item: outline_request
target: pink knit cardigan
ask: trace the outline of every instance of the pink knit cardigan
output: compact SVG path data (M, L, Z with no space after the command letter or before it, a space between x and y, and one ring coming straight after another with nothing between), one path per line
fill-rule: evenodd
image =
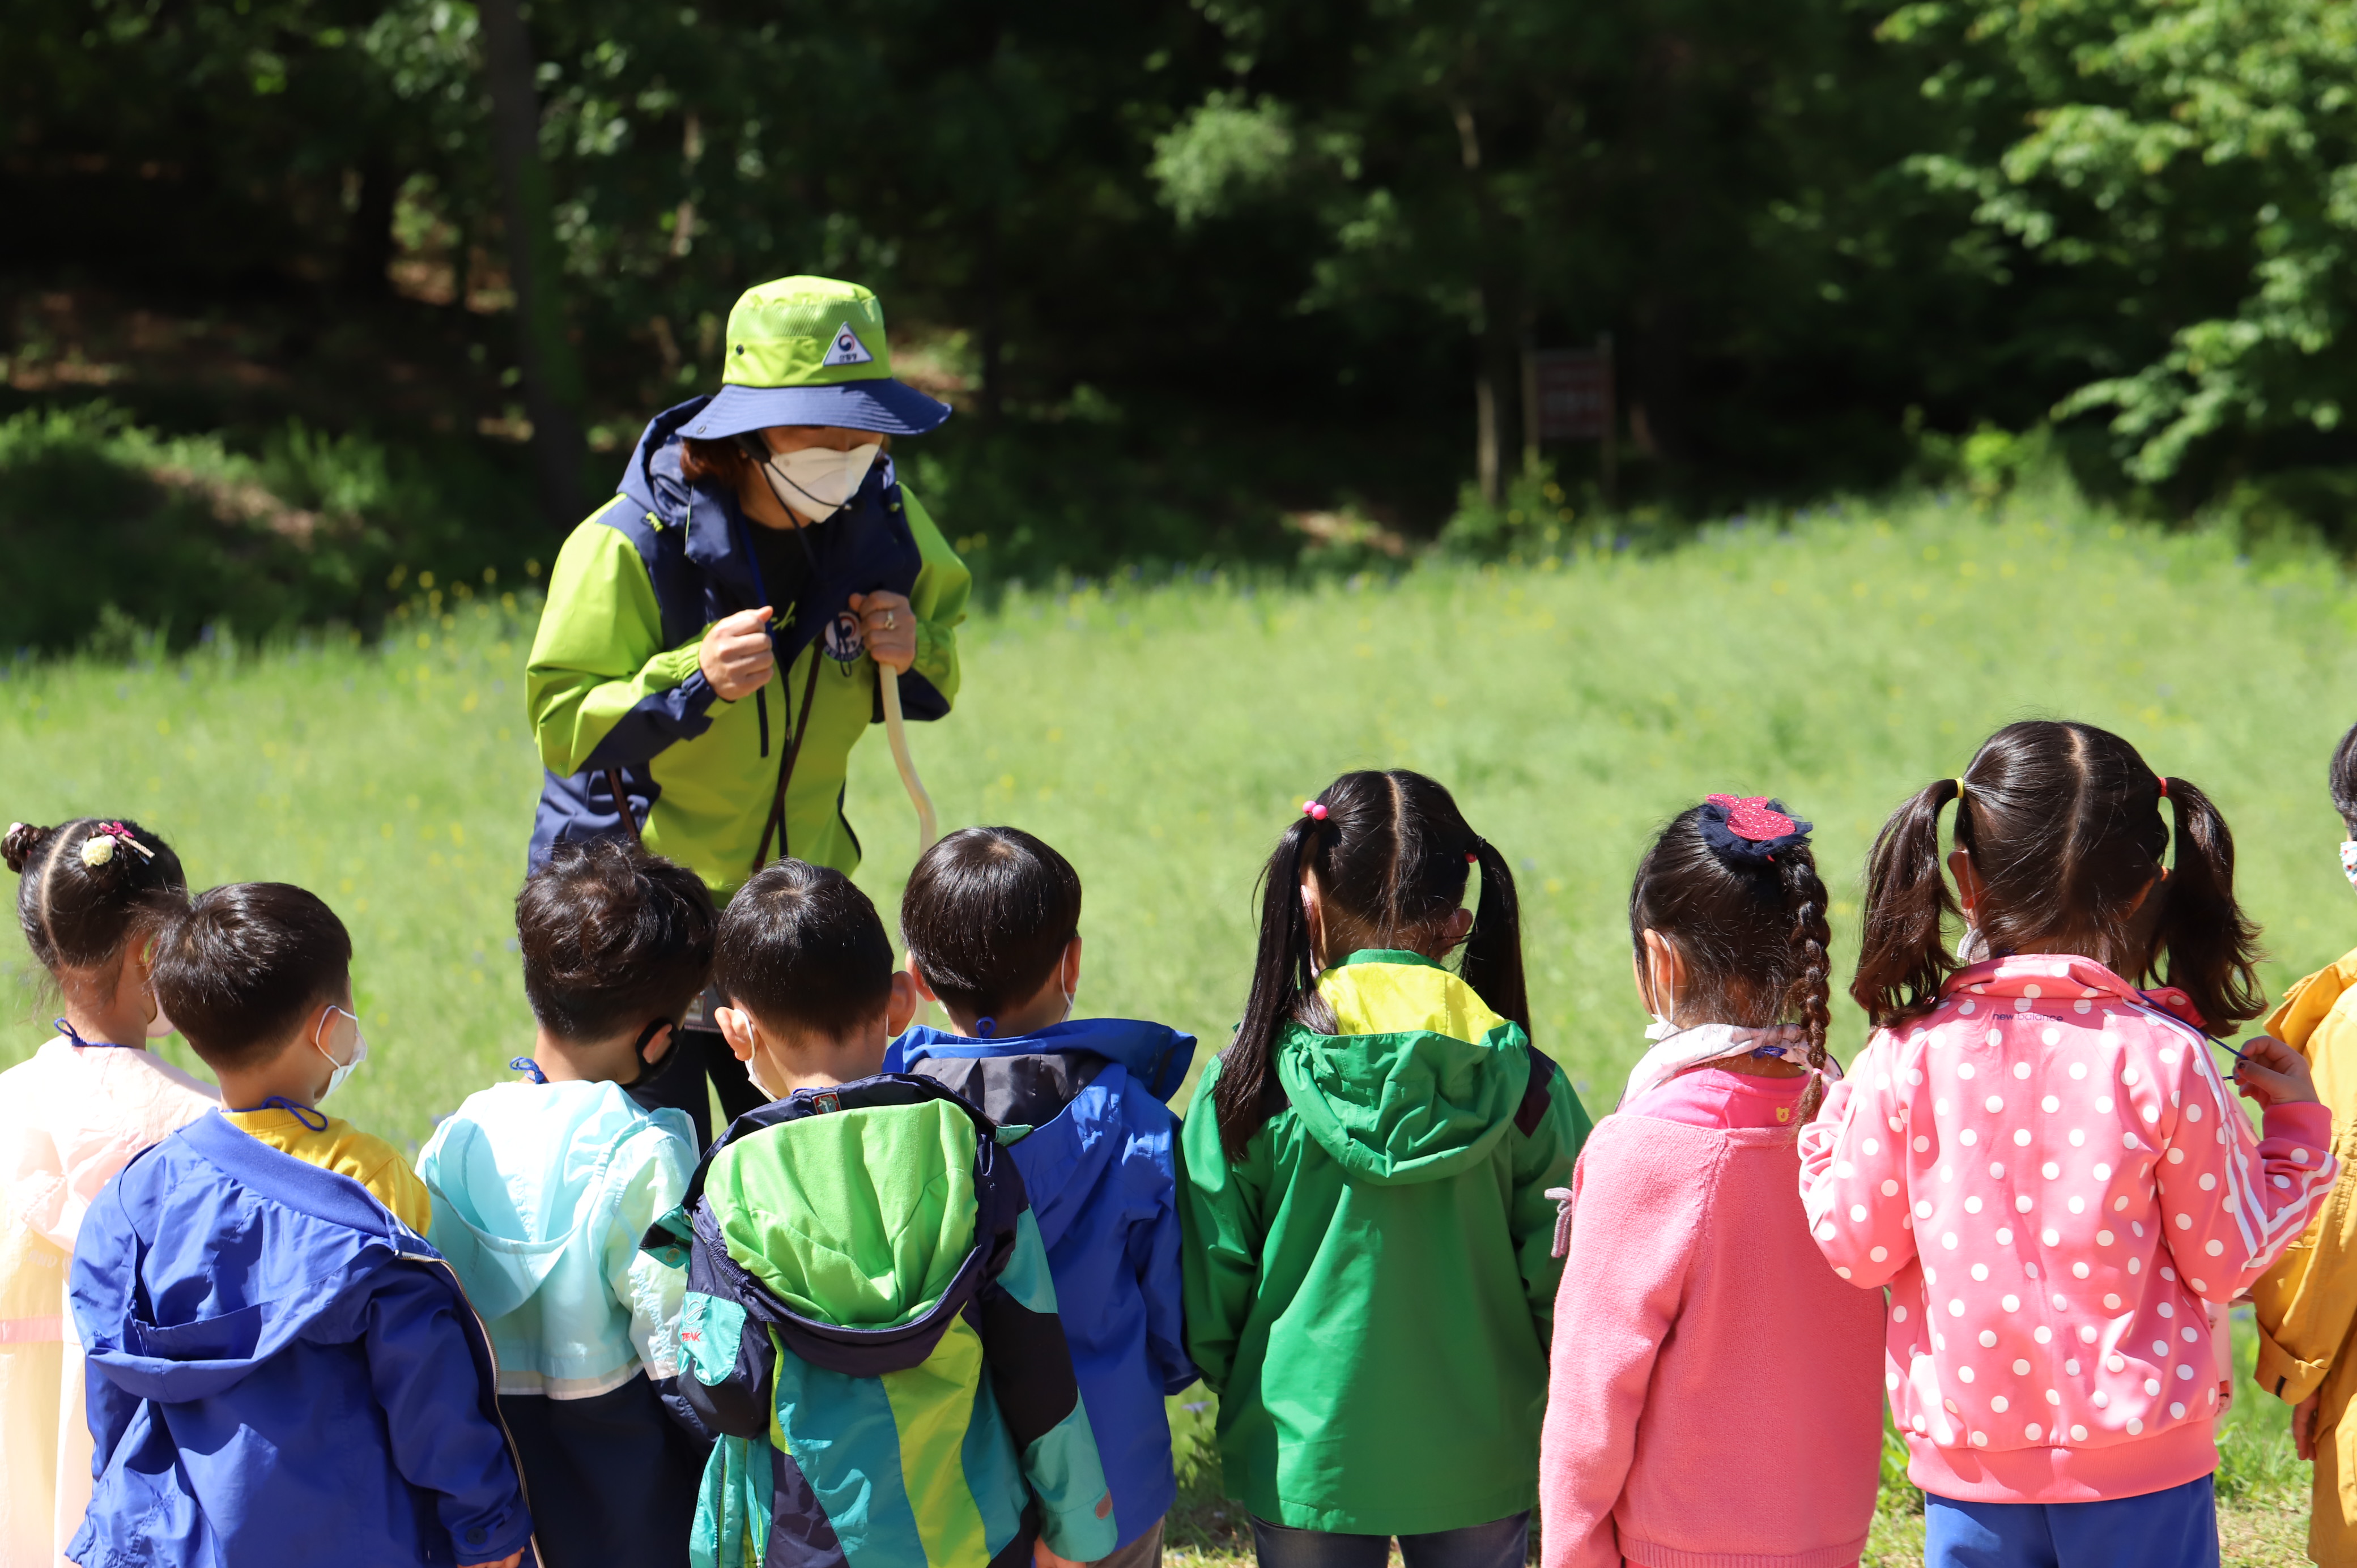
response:
M1544 1568L1618 1568L1624 1560L1652 1568L1841 1568L1858 1560L1875 1509L1881 1434L1878 1369L1884 1298L1839 1280L1811 1241L1798 1195L1798 1163L1789 1110L1802 1085L1709 1071L1678 1079L1601 1122L1577 1164L1569 1253L1557 1296L1540 1481ZM1771 1099L1788 1107L1782 1125L1727 1102Z

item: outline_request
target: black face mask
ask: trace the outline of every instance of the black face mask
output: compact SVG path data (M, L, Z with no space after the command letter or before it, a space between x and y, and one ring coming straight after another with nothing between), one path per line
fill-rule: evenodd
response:
M638 1087L659 1074L677 1049L677 1020L659 1018L648 1023L635 1040L633 1050L640 1064L640 1070L630 1082L620 1086L626 1089ZM666 1029L672 1030L671 1038L661 1057L649 1058L646 1051L658 1034Z

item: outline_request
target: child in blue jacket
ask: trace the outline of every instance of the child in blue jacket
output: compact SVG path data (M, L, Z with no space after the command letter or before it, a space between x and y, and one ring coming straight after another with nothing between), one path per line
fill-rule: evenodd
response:
M1112 1495L1118 1542L1110 1568L1148 1568L1161 1558L1164 1517L1177 1492L1164 1400L1198 1379L1182 1344L1176 1118L1166 1103L1185 1080L1195 1039L1153 1022L1069 1018L1081 972L1081 883L1070 863L1043 841L1013 827L975 827L948 835L921 855L904 893L901 925L917 990L945 1006L957 1033L917 1026L897 1040L888 1066L951 1087L1018 1139L1010 1151L1035 1208L1073 1363Z
M525 992L539 1025L533 1056L514 1062L529 1078L478 1091L436 1130L418 1160L434 1208L429 1239L449 1260L487 1325L499 1363L499 1402L518 1449L539 1521L539 1547L549 1568L628 1563L634 1568L685 1568L706 1448L664 1410L677 1370L677 1321L685 1287L685 1271L637 1250L640 1236L681 1202L700 1154L692 1125L681 1109L644 1110L627 1090L660 1066L712 967L716 916L702 879L686 868L612 839L559 843L518 895L515 912Z
M530 1555L531 1519L495 1403L490 1346L445 1261L351 1176L292 1155L233 1126L215 1111L135 1157L90 1209L77 1242L69 1296L88 1359L87 1406L95 1451L93 1499L67 1555L88 1567L261 1568L333 1563L339 1568L412 1568L420 1563L517 1567ZM317 897L285 884L252 884L210 891L164 929L153 972L159 1000L235 1105L276 1101L308 1115L361 1053L351 1009L349 936Z

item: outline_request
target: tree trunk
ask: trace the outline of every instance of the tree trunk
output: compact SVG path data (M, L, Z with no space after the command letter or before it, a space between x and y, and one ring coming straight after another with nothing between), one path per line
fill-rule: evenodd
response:
M1507 225L1486 178L1477 122L1469 103L1460 101L1450 105L1476 220L1475 301L1477 319L1477 476L1483 500L1497 505L1502 494L1502 432L1511 426L1520 388L1518 326L1523 314L1511 259L1505 252Z
M539 115L530 41L518 0L481 0L479 10L485 38L494 149L500 171L507 254L517 303L519 353L539 497L545 521L553 527L569 531L584 515L583 471L587 456L580 412L584 400L583 374L566 328L551 216L552 198L538 144Z
M372 152L359 170L358 197L348 230L341 261L342 286L350 296L362 301L377 301L393 294L388 271L393 253L393 222L400 179L382 152Z

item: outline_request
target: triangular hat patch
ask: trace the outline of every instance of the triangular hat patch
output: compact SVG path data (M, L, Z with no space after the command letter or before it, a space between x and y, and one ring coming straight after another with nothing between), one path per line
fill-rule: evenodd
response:
M821 363L828 367L872 363L875 358L866 348L846 319L838 328L829 349Z

